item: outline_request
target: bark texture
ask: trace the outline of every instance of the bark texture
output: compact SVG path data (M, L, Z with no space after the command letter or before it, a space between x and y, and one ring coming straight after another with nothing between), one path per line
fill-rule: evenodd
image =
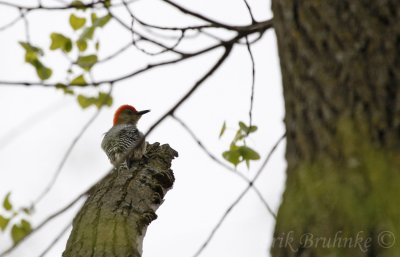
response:
M282 74L286 112L285 119L287 134L286 158L288 163L286 189L279 212L271 251L273 256L397 256L400 251L400 210L398 203L400 176L400 3L396 0L355 1L330 0L326 1L314 0L273 0L274 24L277 36ZM353 244L335 241L335 237L354 239ZM397 243L389 244L392 236ZM385 231L391 232L383 239ZM360 243L355 244L358 235ZM316 242L318 236L321 240Z
M141 257L143 240L148 225L157 217L155 212L162 203L166 192L172 187L174 180L173 172L170 168L172 159L178 156L177 152L168 146L155 143L149 146L146 155L140 162L136 162L130 170L124 169L115 170L94 187L84 205L73 221L73 229L62 257Z

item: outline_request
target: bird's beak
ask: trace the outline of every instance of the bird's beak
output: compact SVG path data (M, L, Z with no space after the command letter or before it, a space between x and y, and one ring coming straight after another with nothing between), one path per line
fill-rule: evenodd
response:
M137 112L137 114L142 115L147 113L151 111L149 110L145 110Z

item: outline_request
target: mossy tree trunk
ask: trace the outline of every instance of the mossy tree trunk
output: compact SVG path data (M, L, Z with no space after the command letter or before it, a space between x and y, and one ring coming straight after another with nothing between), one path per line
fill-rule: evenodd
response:
M130 170L121 168L117 171L115 170L92 189L89 196L84 205L73 221L73 229L68 240L66 248L62 256L67 257L140 257L142 253L142 245L147 227L156 217L155 211L162 204L165 193L173 186L174 176L170 168L172 159L177 156L177 152L168 146L156 143L148 146L146 156L139 162L135 162Z
M400 2L396 0L346 0L321 1L317 0L273 0L274 24L277 35L283 82L286 113L285 120L287 135L286 159L288 163L286 189L278 215L271 252L274 257L299 256L369 256L398 256L400 252L400 210L398 198L400 194Z

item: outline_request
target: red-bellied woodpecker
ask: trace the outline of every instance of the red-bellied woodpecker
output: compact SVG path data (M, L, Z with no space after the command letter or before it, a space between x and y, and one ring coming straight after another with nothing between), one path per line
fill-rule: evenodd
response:
M148 113L150 110L137 111L133 106L127 105L121 105L114 114L113 126L105 135L102 141L101 146L114 166L117 166L130 168L131 161L140 160L146 151L146 144L144 136L137 128L137 123L143 114Z

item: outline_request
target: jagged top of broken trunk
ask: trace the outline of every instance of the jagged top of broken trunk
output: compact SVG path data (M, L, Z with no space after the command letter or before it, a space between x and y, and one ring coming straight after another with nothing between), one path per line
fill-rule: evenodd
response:
M172 186L175 180L171 168L171 161L179 154L167 144L152 143L148 144L146 154L140 162L135 162L130 170L124 169L115 170L94 187L84 205L73 221L73 229L67 243L66 249L62 257L97 256L113 257L120 256L141 256L142 250L142 243L148 224L157 217L155 212L162 203L166 193Z

